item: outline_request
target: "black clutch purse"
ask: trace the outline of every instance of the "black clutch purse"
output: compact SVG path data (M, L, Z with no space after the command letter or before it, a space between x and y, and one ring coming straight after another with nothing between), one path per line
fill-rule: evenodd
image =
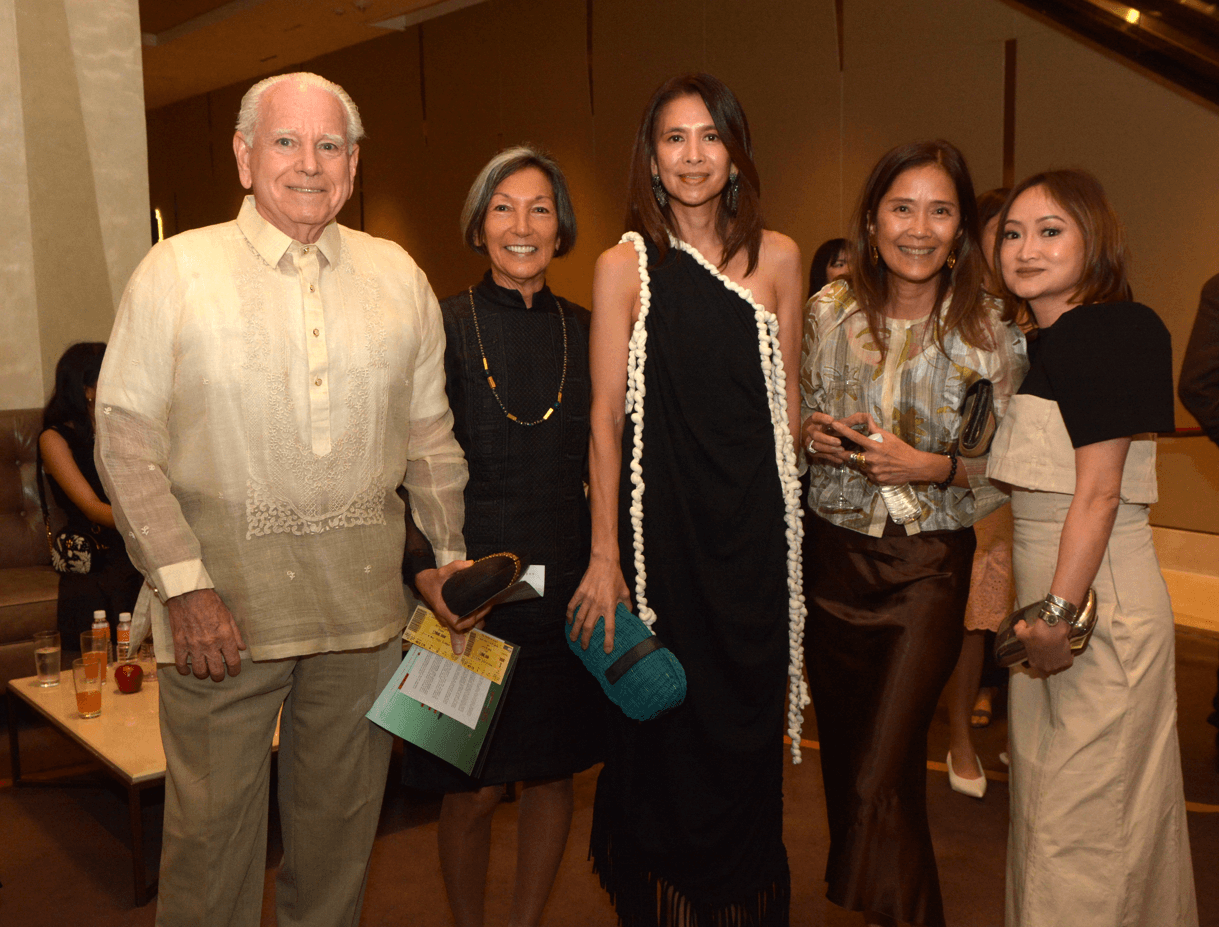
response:
M510 552L501 552L478 559L469 567L454 574L442 585L441 594L446 606L459 618L463 618L502 594L518 581L525 566L520 557Z
M961 424L958 445L958 454L963 457L974 458L987 454L997 426L993 402L993 384L990 380L983 378L977 380L968 387L961 407Z

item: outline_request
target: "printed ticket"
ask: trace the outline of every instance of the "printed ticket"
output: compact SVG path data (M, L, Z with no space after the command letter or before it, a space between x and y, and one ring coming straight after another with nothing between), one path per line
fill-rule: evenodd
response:
M497 684L502 683L514 646L477 628L468 633L464 652L460 657L453 653L449 631L431 611L422 605L417 605L404 632L404 638L409 642L457 664Z

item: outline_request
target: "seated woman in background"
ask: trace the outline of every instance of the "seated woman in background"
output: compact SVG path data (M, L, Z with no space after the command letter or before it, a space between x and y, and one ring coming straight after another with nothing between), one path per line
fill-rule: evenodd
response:
M496 606L486 619L486 631L521 646L519 661L480 778L472 778L429 753L407 744L403 780L413 787L445 792L438 827L440 861L451 910L457 927L482 927L493 815L508 785L521 780L515 886L508 923L514 927L539 923L567 842L573 807L573 775L600 760L600 715L606 702L599 686L564 642L566 606L588 562L590 524L584 489L589 432L588 311L553 294L545 284L549 262L573 248L578 227L563 171L548 155L527 146L500 151L482 170L470 190L460 219L466 245L489 258L492 267L478 284L441 302L446 337L445 367L454 431L469 463L464 534L470 559L510 550L544 571L542 598ZM425 537L408 522L406 576L435 564Z
M985 479L985 459L956 458L963 394L979 377L993 381L996 414L1001 415L1024 370L1024 339L1017 328L1002 323L1000 303L985 294L972 181L961 152L944 140L904 145L887 153L872 169L853 221L850 280L832 283L813 299L808 316L801 380L806 447L815 455L810 494L812 563L805 652L817 718L831 841L826 873L828 899L863 914L868 925L944 925L943 907L926 811L927 736L937 701L959 655L974 543L972 523L1007 500ZM882 491L903 488L911 505L891 515Z
M834 238L823 243L816 251L810 264L808 297L811 298L830 282L846 277L849 273L849 266L847 260L847 241L843 238Z
M94 610L105 610L113 641L119 613L133 610L144 578L130 562L94 463L94 404L97 380L106 347L104 343L78 343L68 347L57 363L54 391L44 410L43 429L39 438L39 466L46 474L54 502L67 515L66 531L90 539L92 549L87 566L82 558L73 558L72 563L55 565L60 572L57 609L57 621L64 652L79 651L81 633L91 629Z
M1007 924L1012 927L1070 924L1074 927L1193 927L1198 924L1176 723L1175 644L1172 608L1154 549L1147 513L1157 498L1154 433L1175 427L1170 333L1150 308L1131 301L1124 232L1098 181L1085 171L1067 170L1037 174L1016 186L1000 218L999 259L1010 318L1022 303L1030 308L1038 329L1031 351L1031 367L993 441L989 474L1012 487L1014 577L1018 607L1043 602L1038 620L1015 627L1028 650L1028 669L1013 670L1010 689L1011 815L1007 864ZM1092 587L1097 597L1097 621L1087 648L1074 657L1068 644L1069 620Z

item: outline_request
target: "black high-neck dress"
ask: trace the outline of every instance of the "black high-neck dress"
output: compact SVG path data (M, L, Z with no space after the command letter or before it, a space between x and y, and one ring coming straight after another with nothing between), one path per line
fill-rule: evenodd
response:
M642 468L646 600L657 616L653 629L684 665L688 687L685 703L667 716L640 724L616 712L595 802L591 850L597 870L624 927L722 927L765 927L788 924L790 877L782 833L783 734L789 610L787 525L769 400L760 357L758 324L753 306L684 250L672 248L658 266L656 249L649 244ZM631 513L633 426L629 413L624 431L619 524L621 566L633 598L637 589Z
M465 452L469 468L464 535L470 560L508 550L545 569L543 598L494 607L486 621L486 631L522 647L481 776L477 780L409 743L402 781L417 788L449 792L502 783L563 777L588 768L600 759L603 713L607 703L598 685L565 643L566 607L588 564L591 525L585 493L589 428L588 311L554 295L544 286L527 308L518 291L497 286L488 273L477 286L441 301L446 337L445 370L455 435ZM408 523L408 575L427 565L426 539ZM509 419L504 408L526 423L541 418L554 402L563 373L563 321L567 324L567 367L561 402L548 419L530 427ZM502 408L483 375L483 350L494 377Z

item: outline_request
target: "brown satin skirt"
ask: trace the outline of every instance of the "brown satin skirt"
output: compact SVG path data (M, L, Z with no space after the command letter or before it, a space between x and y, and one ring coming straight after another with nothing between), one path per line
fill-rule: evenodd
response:
M975 542L973 529L905 535L903 528L876 539L813 517L809 572L812 576L805 649L821 747L820 752L831 840L826 876L829 900L848 910L881 912L903 923L942 927L944 914L926 811L926 742L939 695L952 672L960 651Z

